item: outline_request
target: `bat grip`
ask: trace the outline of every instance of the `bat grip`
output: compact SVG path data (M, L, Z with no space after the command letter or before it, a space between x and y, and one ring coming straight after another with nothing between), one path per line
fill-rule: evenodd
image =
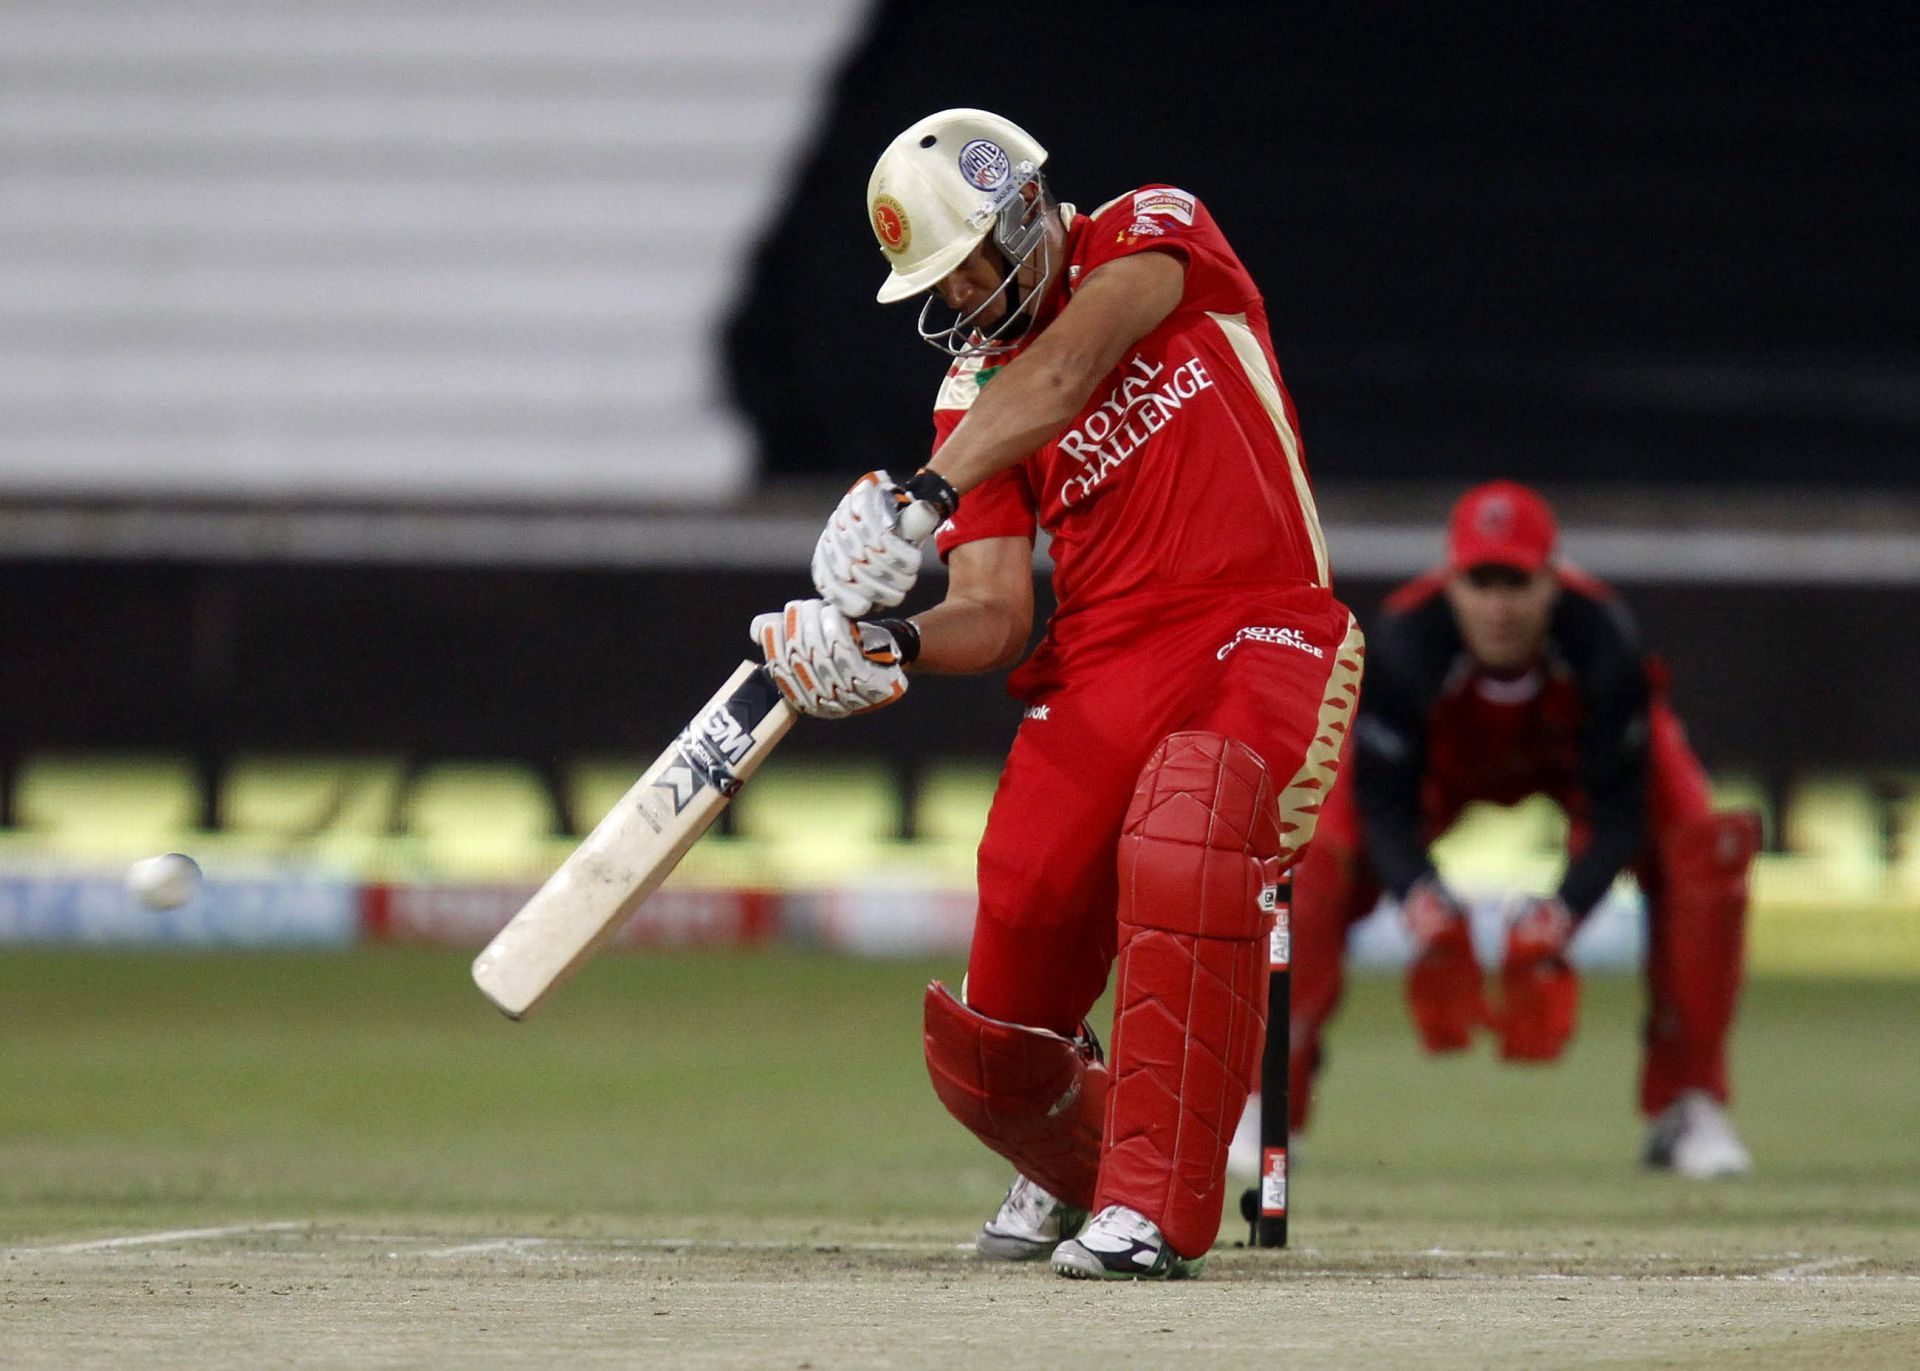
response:
M896 531L904 538L917 545L923 543L943 519L939 506L929 500L917 500L906 506L897 518Z
M900 536L916 545L922 544L947 517L951 516L958 506L960 495L943 476L929 467L923 467L903 486L896 498L908 501L896 517L895 530Z

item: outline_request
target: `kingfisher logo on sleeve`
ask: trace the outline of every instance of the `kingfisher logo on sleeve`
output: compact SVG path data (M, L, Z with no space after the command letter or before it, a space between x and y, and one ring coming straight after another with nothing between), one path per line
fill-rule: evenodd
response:
M1169 218L1189 227L1193 225L1196 202L1193 196L1181 190L1162 187L1135 192L1133 199L1134 214L1137 220L1154 214Z

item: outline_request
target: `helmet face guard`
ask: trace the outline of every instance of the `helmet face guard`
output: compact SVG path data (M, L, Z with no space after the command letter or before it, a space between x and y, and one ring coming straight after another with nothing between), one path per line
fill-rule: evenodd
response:
M930 288L918 320L919 337L937 350L957 358L994 355L1012 350L1032 325L1039 306L1046 297L1054 275L1053 249L1047 233L1057 207L1037 166L1022 161L1007 185L969 218L969 226L977 225L990 238L1006 264L1000 286L970 311L941 326L935 319L935 311L943 305L935 286ZM1023 294L1018 284L1021 273L1038 254L1039 278ZM977 322L999 301L1005 301L1005 313L991 329L980 329ZM1021 192L1031 183L1038 189L1030 201Z

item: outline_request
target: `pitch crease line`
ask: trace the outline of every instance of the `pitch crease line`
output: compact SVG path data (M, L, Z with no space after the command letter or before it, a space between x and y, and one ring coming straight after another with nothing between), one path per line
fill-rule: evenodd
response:
M312 1226L303 1221L277 1221L127 1235L66 1244L35 1247L20 1247L4 1249L6 1256L30 1256L117 1250L135 1247L162 1245L257 1233L280 1232L306 1229Z
M446 1258L500 1252L517 1252L552 1243L557 1240L541 1237L513 1237L482 1241L404 1254L429 1258Z
M659 1238L653 1239L578 1239L539 1237L512 1237L439 1248L393 1252L394 1257L443 1258L509 1251L526 1251L536 1247L557 1248L569 1255L589 1255L597 1250L625 1250L715 1252L738 1251L773 1252L870 1252L935 1253L949 1251L973 1251L973 1243L860 1241L744 1240ZM341 1235L348 1241L363 1240L353 1235Z
M1793 1281L1803 1279L1814 1275L1864 1263L1869 1258L1857 1256L1837 1256L1829 1258L1799 1263L1766 1273L1763 1279L1783 1281Z

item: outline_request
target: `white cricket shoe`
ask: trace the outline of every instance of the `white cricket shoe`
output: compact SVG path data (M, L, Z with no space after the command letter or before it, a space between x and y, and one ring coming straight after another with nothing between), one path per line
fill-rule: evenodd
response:
M1739 1140L1724 1109L1704 1090L1685 1091L1649 1124L1644 1158L1648 1166L1672 1171L1690 1179L1703 1180L1746 1175L1752 1171L1752 1157Z
M1017 1174L996 1215L984 1225L976 1240L976 1248L985 1258L1010 1261L1036 1260L1047 1257L1063 1239L1072 1237L1086 1221L1086 1212L1063 1203L1030 1179Z
M1180 1279L1197 1275L1206 1258L1189 1259L1181 1257L1166 1243L1156 1225L1135 1210L1121 1205L1109 1205L1074 1239L1060 1243L1051 1256L1053 1271L1070 1278L1115 1280Z

